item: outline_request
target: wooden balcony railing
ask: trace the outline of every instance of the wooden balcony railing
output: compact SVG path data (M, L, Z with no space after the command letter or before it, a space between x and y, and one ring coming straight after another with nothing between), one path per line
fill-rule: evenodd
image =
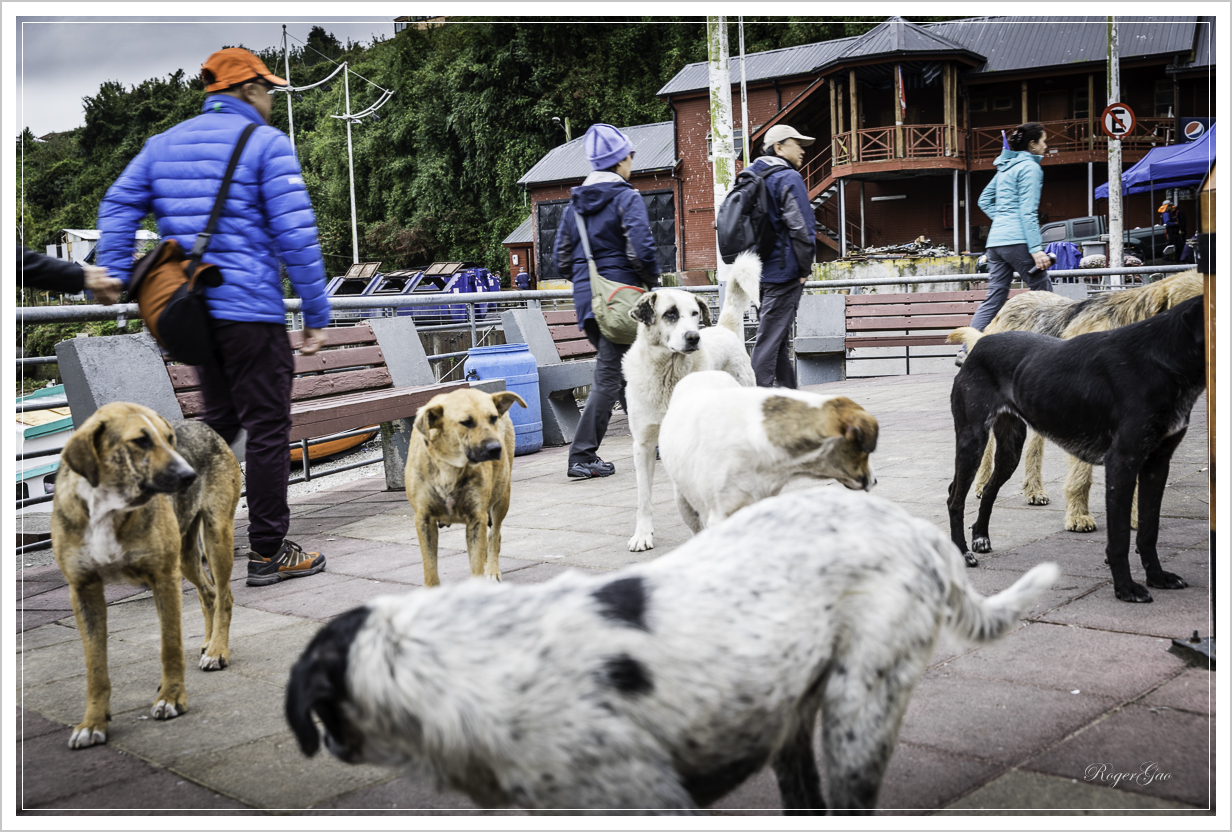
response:
M828 146L816 142L810 149L818 151L811 159L807 159L800 172L805 182L807 191L812 194L813 190L824 182L830 175L832 168L832 149Z
M831 144L835 167L856 163L883 162L898 159L929 159L950 157L961 158L965 155L965 132L950 125L938 124L918 124L870 128L834 135Z
M1046 136L1050 152L1065 153L1106 151L1108 139L1097 124L1093 125L1085 118L1059 121L1045 122ZM1174 120L1167 118L1141 118L1136 121L1134 132L1121 138L1123 151L1144 153L1153 147L1169 144L1174 138ZM1018 125L1007 125L989 128L976 128L971 131L973 160L984 160L995 159L1002 151L1002 130L1007 134Z

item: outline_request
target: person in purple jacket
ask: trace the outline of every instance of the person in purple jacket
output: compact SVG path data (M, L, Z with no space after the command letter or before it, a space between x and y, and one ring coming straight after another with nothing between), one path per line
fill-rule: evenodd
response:
M330 309L313 210L289 137L268 124L275 86L287 85L247 49L229 48L213 53L202 66L206 95L201 114L151 138L107 192L100 206L98 264L126 283L131 275L134 234L145 215L153 213L161 238L175 238L186 251L192 249L197 235L204 230L231 154L245 125L257 124L239 160L218 225L204 259L220 268L225 282L205 291L217 343L214 360L198 368L206 406L203 419L230 443L246 430L246 477L249 518L249 586L261 586L321 572L326 558L285 538L290 523L287 496L293 355L287 335L281 269L303 301L304 337L301 354L312 355L322 346Z

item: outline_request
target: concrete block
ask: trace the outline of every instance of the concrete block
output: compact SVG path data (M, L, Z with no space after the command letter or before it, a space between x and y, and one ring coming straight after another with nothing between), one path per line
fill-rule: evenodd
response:
M1067 298L1075 300L1085 300L1088 296L1088 286L1084 283L1061 283L1053 282L1053 292Z
M595 363L594 359L562 362L543 316L539 310L510 310L501 314L507 343L526 343L535 358L539 374L540 408L543 420L543 442L545 446L569 445L572 441L581 416L571 390L592 383Z
M114 401L136 402L151 408L168 420L180 420L183 416L158 346L150 335L142 333L137 335L120 335L69 339L56 345L56 353L72 415L74 427L78 427L101 406Z
M793 346L797 361L799 384L803 386L846 380L846 361L845 338L846 331L845 296L837 294L805 294L801 299L796 321L796 336Z
M396 316L370 319L366 320L373 330L383 354L394 385L400 387L433 385L437 381L411 316Z
M562 363L540 310L516 309L503 312L501 317L507 343L526 343L539 366Z

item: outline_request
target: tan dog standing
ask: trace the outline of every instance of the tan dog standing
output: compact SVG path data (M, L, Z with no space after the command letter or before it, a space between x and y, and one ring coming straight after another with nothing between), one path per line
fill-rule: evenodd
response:
M470 388L435 396L416 414L405 473L406 494L414 513L417 534L423 558L425 586L440 586L437 564L439 526L464 522L471 575L500 581L499 558L502 522L509 508L515 432L507 412L515 402L526 408L526 402L513 392L488 393Z
M52 536L55 558L68 583L72 605L84 647L87 676L86 715L70 736L71 749L106 743L111 689L108 670L105 583L123 582L144 585L152 590L160 623L162 675L152 716L162 721L186 713L185 662L181 626L181 576L196 585L206 625L199 666L204 670L223 669L229 662L229 630L232 611L233 522L241 490L241 471L228 445L204 423L187 421L172 425L148 407L116 401L99 409L73 434L62 454L53 504Z

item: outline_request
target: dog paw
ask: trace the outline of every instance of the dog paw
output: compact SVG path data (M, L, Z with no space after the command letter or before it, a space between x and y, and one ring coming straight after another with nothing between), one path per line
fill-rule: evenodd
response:
M1028 494L1028 505L1048 505L1050 502L1050 496L1045 492L1041 491Z
M497 572L485 572L485 578L491 581L498 582L502 582L502 578L501 574L498 570Z
M990 553L992 549L990 538L981 536L973 536L971 547L972 552L979 553Z
M1075 532L1086 533L1095 531L1097 527L1094 518L1088 514L1084 514L1071 517L1067 517L1065 524L1065 530Z
M81 749L96 745L106 744L107 737L105 729L90 726L84 723L75 728L70 736L69 749Z
M1147 585L1153 588L1172 589L1180 589L1188 586L1187 582L1178 575L1164 571L1160 571L1154 575L1147 574Z
M983 487L976 487L974 490L974 495L977 499L982 498L983 494Z
M639 533L634 534L630 539L628 543L628 549L632 552L638 552L648 550L654 548L653 537L653 532Z
M199 666L202 671L215 671L225 669L229 664L229 660L227 656L223 655L213 655L203 652L199 661Z
M979 561L972 552L969 551L964 553L964 557L967 567L979 567Z
M160 698L154 705L151 714L154 719L159 720L169 720L177 717L187 711L186 704L171 702Z
M1117 599L1123 601L1133 603L1150 603L1154 600L1148 590L1140 584L1131 581L1128 588L1117 588L1115 592Z

